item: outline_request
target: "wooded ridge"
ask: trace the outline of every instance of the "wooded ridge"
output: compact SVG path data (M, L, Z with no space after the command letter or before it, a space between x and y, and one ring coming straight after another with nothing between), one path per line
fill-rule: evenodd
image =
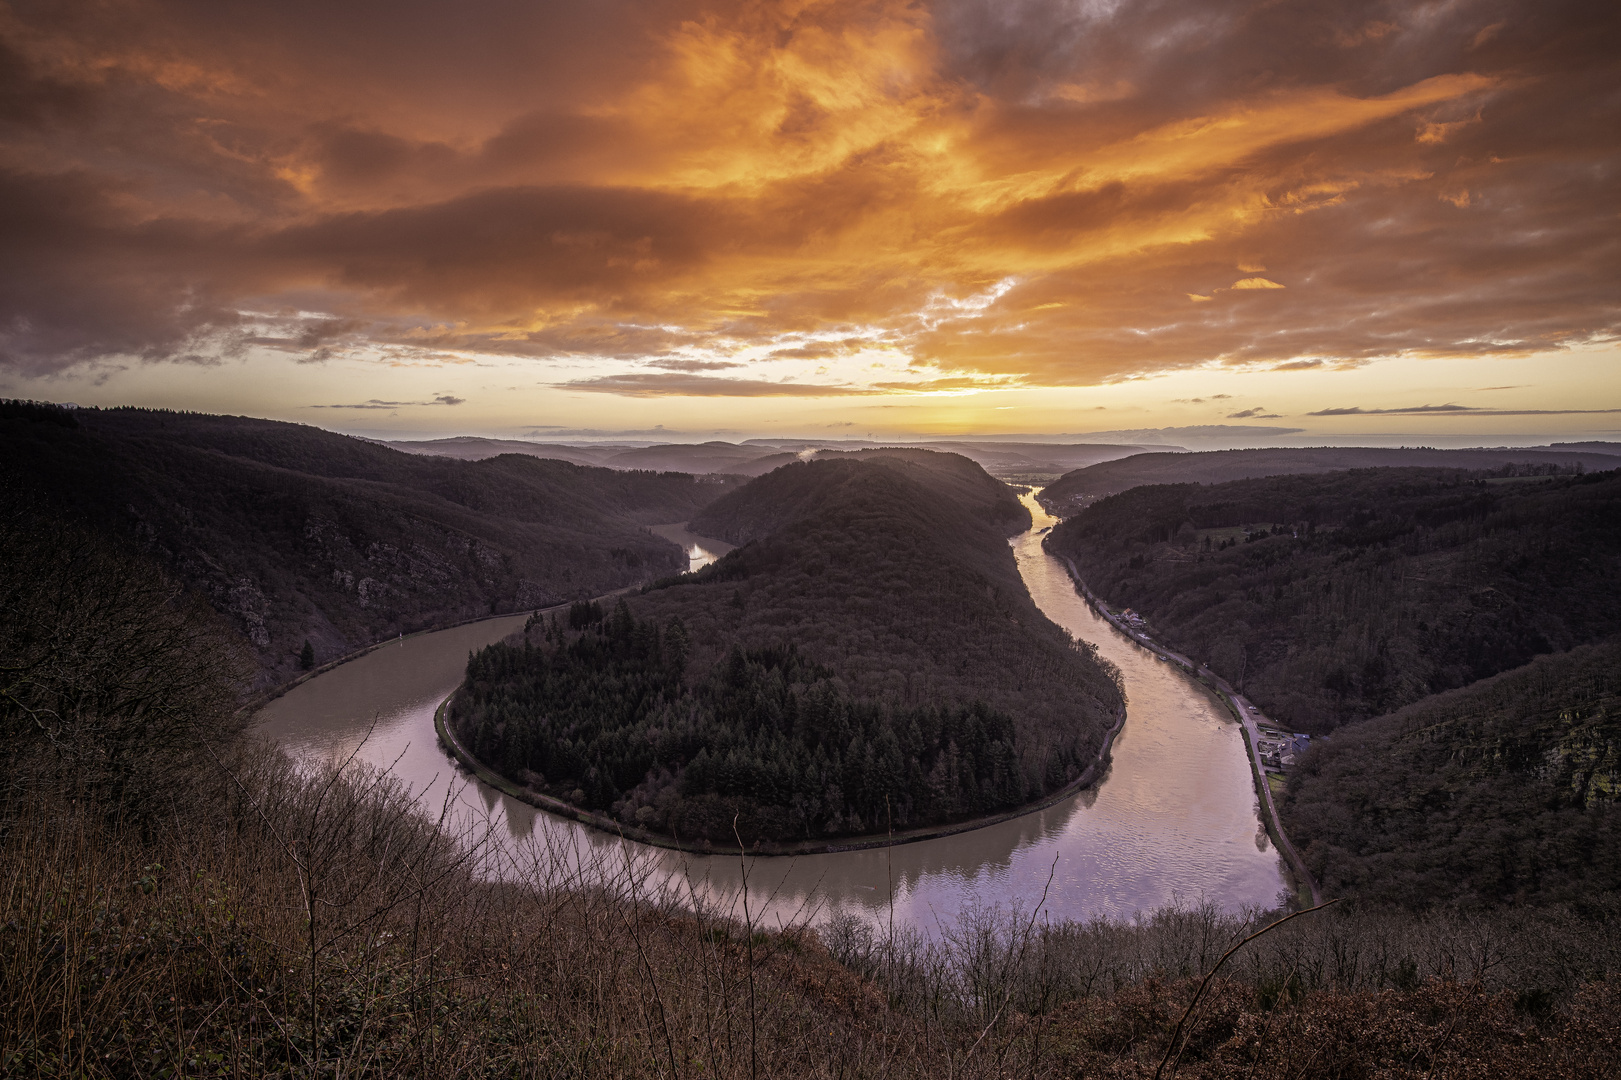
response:
M1483 470L1519 466L1548 471L1602 471L1618 467L1613 444L1559 444L1545 447L1480 449L1439 449L1427 447L1336 447L1262 448L1184 453L1152 452L1104 462L1071 471L1043 489L1039 497L1052 514L1069 517L1095 500L1140 486L1179 483L1222 483L1240 479L1333 472L1351 469L1413 467Z
M41 511L65 514L149 554L185 585L206 597L251 646L261 688L296 676L303 659L320 664L388 636L504 611L526 610L645 581L686 566L680 547L646 532L646 525L686 519L736 481L698 481L688 475L617 471L513 455L475 462L412 455L311 427L258 419L136 409L76 410L0 403L0 469L11 497L36 500Z
M1563 650L1621 631L1615 582L1621 579L1621 472L1551 477L1492 478L1460 470L1380 469L1248 480L1210 486L1188 484L1141 487L1103 500L1053 529L1050 544L1075 560L1090 588L1109 603L1141 612L1159 640L1210 666L1282 723L1305 733L1325 733L1526 663L1535 655Z

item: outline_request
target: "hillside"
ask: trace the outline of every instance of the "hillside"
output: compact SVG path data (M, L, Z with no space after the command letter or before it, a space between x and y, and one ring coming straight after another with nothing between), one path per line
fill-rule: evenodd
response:
M685 519L727 487L681 474L612 471L512 455L476 462L411 455L311 427L253 419L130 409L62 411L43 418L12 407L0 411L0 445L8 490L130 541L211 602L252 645L262 686L296 675L306 639L318 664L388 636L495 612L521 610L634 584L685 567L680 548L646 532L645 525Z
M735 815L746 839L792 841L911 828L980 817L1027 803L1080 777L1094 761L1122 702L1112 671L1038 612L1023 587L1005 537L1028 525L1028 516L1008 490L961 457L917 451L857 453L785 467L726 496L695 520L693 528L745 544L705 570L661 583L618 612L578 610L565 626L535 626L523 641L498 645L474 657L452 724L480 759L533 789L629 824L687 839L730 842Z
M1327 893L1401 904L1511 902L1522 904L1577 903L1621 889L1621 654L1621 641L1615 640L1537 658L1531 664L1358 725L1313 748L1292 776L1280 807L1287 829Z
M766 536L794 521L849 508L852 494L843 484L865 485L867 474L860 470L833 471L804 469L800 466L780 469L718 499L690 522L692 531L740 545ZM888 470L915 483L932 498L950 500L952 512L963 512L1006 537L1030 527L1030 515L1010 489L963 456L909 448L890 448L841 452L825 452L814 458L817 464L846 461L879 462Z
M1159 639L1212 667L1283 724L1314 734L1401 708L1420 699L1522 665L1538 654L1563 650L1621 632L1621 471L1558 477L1487 478L1457 470L1381 469L1237 481L1225 484L1140 487L1102 500L1052 530L1049 547L1074 559L1089 586L1107 602L1143 612Z
M1222 483L1240 479L1293 474L1313 474L1352 469L1406 467L1494 469L1509 465L1529 465L1567 470L1578 467L1591 471L1615 468L1612 452L1574 446L1527 449L1447 450L1420 448L1319 447L1229 450L1194 453L1149 453L1103 462L1066 474L1040 492L1043 505L1056 516L1071 516L1095 500L1140 486L1176 483Z

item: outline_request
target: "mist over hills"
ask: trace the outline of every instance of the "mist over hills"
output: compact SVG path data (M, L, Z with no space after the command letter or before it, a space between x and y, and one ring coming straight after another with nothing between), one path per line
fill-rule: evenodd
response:
M1323 473L1356 468L1422 467L1489 469L1511 464L1534 464L1593 470L1615 468L1613 453L1598 448L1620 444L1557 444L1549 447L1460 449L1355 447L1276 448L1204 451L1199 453L1146 453L1103 462L1068 473L1043 489L1039 498L1056 516L1069 516L1098 499L1144 485L1179 483L1214 483L1275 475Z
M697 573L673 578L632 599L622 614L603 612L570 629L532 628L522 642L499 645L475 657L455 718L467 746L508 776L626 823L691 839L727 843L739 814L745 837L787 841L921 826L970 818L1020 805L1078 779L1096 758L1122 701L1113 671L1038 612L1024 588L1006 538L1029 525L1029 515L1006 488L964 457L913 449L845 453L786 466L724 496L695 519L691 527L744 545ZM566 708L587 683L596 702L588 716ZM589 674L609 668L616 673L607 684Z
M11 406L0 411L0 444L10 496L30 499L38 510L67 514L136 546L209 601L251 644L263 686L296 675L303 641L310 641L318 663L389 636L499 611L514 611L600 593L684 568L680 547L646 532L646 525L685 519L735 481L588 467L510 454L474 462L413 455L307 426L255 419L132 409L58 411L43 418Z

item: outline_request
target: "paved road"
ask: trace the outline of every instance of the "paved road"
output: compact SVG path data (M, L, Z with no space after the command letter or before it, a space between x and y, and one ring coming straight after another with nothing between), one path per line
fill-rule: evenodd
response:
M1096 610L1118 630L1160 656L1177 664L1225 697L1238 717L1247 736L1245 741L1257 781L1256 787L1263 810L1281 849L1299 878L1307 884L1315 907L1323 902L1319 886L1285 833L1275 807L1259 749L1259 724L1268 718L1224 679L1185 656L1156 643L1142 631L1132 628L1114 615L1087 587L1072 559L1062 555L1077 588Z

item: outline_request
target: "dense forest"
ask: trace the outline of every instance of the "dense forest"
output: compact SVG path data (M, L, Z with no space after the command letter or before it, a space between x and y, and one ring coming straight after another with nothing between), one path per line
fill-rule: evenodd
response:
M1555 476L1527 475L1551 466L1505 466L1488 475L1457 470L1382 469L1246 480L1211 486L1188 484L1141 487L1100 501L1052 530L1049 547L1074 559L1084 579L1106 602L1142 611L1159 639L1209 665L1282 723L1317 735L1524 664L1535 656L1600 639L1621 630L1615 583L1621 579L1621 471Z
M1070 516L1098 499L1141 486L1180 483L1214 484L1249 478L1334 472L1352 469L1414 467L1483 470L1519 465L1567 470L1603 471L1617 467L1613 450L1604 449L1607 444L1562 444L1550 447L1446 450L1424 447L1328 447L1248 449L1185 453L1144 453L1073 470L1043 489L1039 497L1048 510L1059 517Z
M976 817L1018 805L1027 795L1016 761L1013 720L978 703L962 706L887 707L840 692L830 669L804 660L793 646L733 650L700 680L684 679L688 644L683 623L638 621L622 603L606 617L576 608L570 625L542 624L538 643L500 644L474 655L451 718L462 741L482 761L546 794L677 837L725 839L736 821L743 839L804 839L909 825ZM1087 764L1061 752L1048 760L1048 787L1060 787Z
M1418 907L1437 901L1459 904L1585 904L1621 889L1621 651L1621 640L1614 639L1539 658L1528 665L1355 726L1313 747L1293 774L1280 808L1289 833L1327 893Z
M666 578L600 623L531 627L520 641L499 645L473 658L454 722L480 758L515 780L633 823L699 840L730 841L733 815L745 814L760 838L787 840L915 827L971 817L1031 801L1078 778L1098 755L1123 702L1114 671L1039 613L1025 592L1005 537L1028 524L1028 516L1008 489L962 457L917 451L836 456L782 468L717 501L692 527L745 545L696 574ZM593 697L598 706L570 706L570 694Z
M261 685L283 681L306 663L326 662L384 637L494 612L524 610L645 581L685 566L679 547L646 532L646 525L686 519L736 481L590 468L511 454L477 462L411 455L311 427L256 419L134 409L94 410L5 403L0 404L0 479L13 493L74 518L96 531L133 542L189 588L206 597L251 646Z

